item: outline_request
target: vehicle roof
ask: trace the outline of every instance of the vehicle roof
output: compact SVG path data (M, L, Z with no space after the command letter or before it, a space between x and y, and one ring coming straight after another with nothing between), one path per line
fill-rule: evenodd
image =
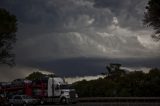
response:
M13 97L18 96L29 96L27 95L13 95Z

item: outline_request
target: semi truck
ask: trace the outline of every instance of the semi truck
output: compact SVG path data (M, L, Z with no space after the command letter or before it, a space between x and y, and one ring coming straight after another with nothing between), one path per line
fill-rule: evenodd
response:
M37 97L39 97L41 101L41 104L48 103L64 103L62 104L76 103L78 99L78 94L77 94L75 89L70 85L66 83L64 79L60 77L45 77L47 78L42 78L39 80L33 81L33 83L32 83L34 87L32 94L32 96ZM40 83L40 87L37 86L37 87L34 85L39 85ZM27 89L30 91L32 90ZM27 92L30 94L32 93Z
M18 82L17 85L12 85L5 87L0 87L0 92L3 93L9 98L15 95L27 95L37 99L41 102L38 103L43 104L60 103L65 104L76 103L78 100L78 94L77 94L75 89L70 85L66 83L64 79L60 77L42 77L42 78L31 81L27 80L22 81L22 84L21 82L20 86Z

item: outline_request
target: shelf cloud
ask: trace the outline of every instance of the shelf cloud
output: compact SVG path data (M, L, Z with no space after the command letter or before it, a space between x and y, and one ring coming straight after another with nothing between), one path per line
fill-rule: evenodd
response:
M148 0L122 0L124 1L116 0L11 0L0 0L0 7L4 8L17 16L18 22L17 42L15 46L16 62L18 65L22 65L26 67L30 67L42 69L53 70L57 70L56 73L62 75L72 76L77 75L83 75L80 70L84 73L90 74L101 73L101 69L105 68L105 63L114 62L131 63L124 65L140 66L135 62L137 58L137 60L140 65L143 64L143 67L147 66L148 67L151 62L154 67L159 67L159 64L157 62L160 57L160 42L154 42L150 36L152 34L152 30L142 25L142 22L146 4L147 4ZM73 68L69 63L68 67L63 68L67 59L69 61L77 62L78 66ZM89 62L88 67L84 64L78 63L82 59ZM93 69L93 67L97 66L96 70ZM105 60L104 62L100 62L99 60ZM64 70L68 70L67 72ZM89 72L86 70L90 70Z

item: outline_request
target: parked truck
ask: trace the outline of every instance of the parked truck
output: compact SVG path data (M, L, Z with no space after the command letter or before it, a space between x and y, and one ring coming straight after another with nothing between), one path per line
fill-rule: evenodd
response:
M32 81L26 80L22 81L21 85L19 86L18 82L17 85L15 83L11 85L6 87L1 87L0 90L1 94L2 92L9 98L15 95L27 95L34 98L38 99L40 104L62 103L64 104L75 103L78 101L78 94L77 94L75 89L70 85L66 83L64 79L60 77L42 77L42 78Z
M32 96L35 97L39 97L41 101L41 104L48 103L64 103L62 104L76 103L78 99L78 95L73 87L65 82L63 78L59 77L44 77L46 78L42 78L38 80L32 82L33 86L34 90L33 88ZM36 85L40 85L39 87Z

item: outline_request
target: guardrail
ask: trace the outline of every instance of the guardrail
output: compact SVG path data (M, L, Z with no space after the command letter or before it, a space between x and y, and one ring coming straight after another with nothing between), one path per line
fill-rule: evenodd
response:
M160 103L160 97L86 97L84 98L79 98L79 102L100 102L115 103Z

